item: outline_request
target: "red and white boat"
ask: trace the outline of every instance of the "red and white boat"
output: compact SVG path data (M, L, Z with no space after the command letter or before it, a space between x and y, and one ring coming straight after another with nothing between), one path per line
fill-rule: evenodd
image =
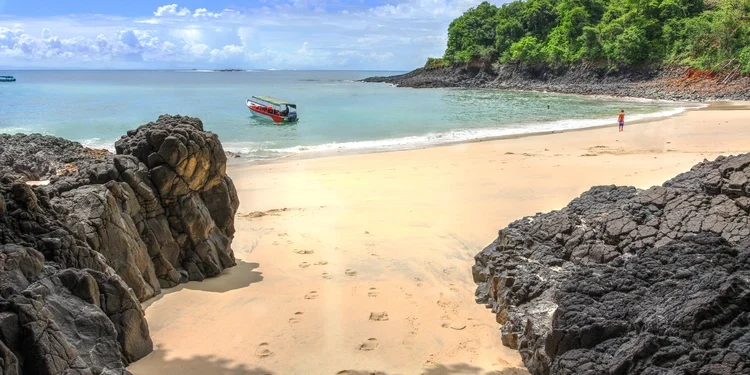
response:
M263 117L272 119L275 123L292 123L297 122L298 118L297 116L296 105L287 101L269 96L253 96L252 98L246 100L246 104L252 114Z

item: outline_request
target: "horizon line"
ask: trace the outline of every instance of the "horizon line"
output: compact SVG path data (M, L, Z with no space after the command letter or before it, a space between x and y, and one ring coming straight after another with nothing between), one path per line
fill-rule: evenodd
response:
M195 68L131 68L109 69L103 68L99 69L93 68L4 68L0 67L0 71L4 70L7 71L210 71L214 72L229 71L249 72L250 71L359 71L382 72L399 72L408 71L410 70L394 69L284 69L264 68L250 69L228 68L213 69Z

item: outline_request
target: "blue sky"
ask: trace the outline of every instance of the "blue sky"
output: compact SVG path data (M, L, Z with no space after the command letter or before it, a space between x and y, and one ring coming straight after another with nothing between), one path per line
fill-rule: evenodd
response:
M442 55L446 43L447 27L451 20L482 0L288 0L284 1L256 0L249 1L233 0L225 1L183 0L176 3L144 0L118 1L0 0L0 68L88 68L107 69L224 68L269 69L342 69L409 70L422 65L427 57Z

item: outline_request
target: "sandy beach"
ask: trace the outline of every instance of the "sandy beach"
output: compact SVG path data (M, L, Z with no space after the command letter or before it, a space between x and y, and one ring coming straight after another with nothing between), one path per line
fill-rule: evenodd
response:
M185 284L166 291L144 304L155 351L129 367L133 374L430 374L526 374L518 354L502 346L493 314L474 302L474 284L470 273L474 255L496 237L497 231L512 221L534 213L558 209L593 185L614 184L646 188L657 185L703 160L750 151L749 106L724 103L664 119L627 126L621 134L616 127L468 143L416 150L295 160L259 165L235 165L228 171L236 185L241 203L236 220L237 231L233 245L238 264L217 278Z

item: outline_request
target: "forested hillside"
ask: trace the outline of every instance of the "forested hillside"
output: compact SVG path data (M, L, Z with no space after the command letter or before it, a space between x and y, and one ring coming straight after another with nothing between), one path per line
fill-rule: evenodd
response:
M750 73L750 0L518 0L498 7L485 2L469 10L449 24L447 48L443 59L429 59L426 69L481 61L487 63L512 63L517 62L553 66L562 66L580 63L593 63L605 65L612 69L653 64L685 66L705 70Z

